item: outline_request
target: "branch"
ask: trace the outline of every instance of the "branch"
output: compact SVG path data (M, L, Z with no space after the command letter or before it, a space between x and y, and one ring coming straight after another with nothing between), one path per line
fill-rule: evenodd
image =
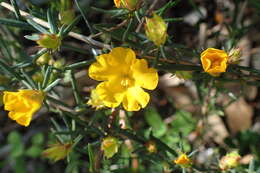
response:
M78 40L80 40L88 44L102 48L109 49L110 51L111 47L111 46L95 40L90 37L85 36L74 32L70 32L68 35ZM41 19L34 17L28 13L21 10L19 10L21 15L22 16L28 19L30 19L39 24L42 26L47 27L45 28L50 28L49 24L45 21ZM13 12L15 12L15 10L13 6L5 2L1 2L0 5L1 6Z

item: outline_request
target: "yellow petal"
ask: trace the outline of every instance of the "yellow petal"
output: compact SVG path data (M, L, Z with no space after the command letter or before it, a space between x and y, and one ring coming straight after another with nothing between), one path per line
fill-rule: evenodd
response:
M138 111L141 107L144 108L148 103L150 98L149 94L145 92L142 88L138 87L133 87L128 89L125 96L123 100L123 107L128 111Z
M89 68L89 76L93 79L100 81L103 81L108 80L112 77L117 76L122 73L124 74L128 72L130 68L131 64L133 64L136 58L135 54L131 49L119 47L118 48L111 49L113 50L108 54L103 54L97 57L97 62L93 63Z
M19 124L24 126L28 126L35 112L39 110L43 101L44 97L44 93L42 91L34 90L20 90L17 92L4 92L3 101L5 110L10 111L8 114L9 118L13 119L14 120Z
M156 88L158 83L158 74L156 69L152 68L148 68L148 64L146 60L144 59L137 59L135 63L132 67L133 74L133 78L135 79L137 85L138 85L146 89L152 90Z
M103 102L105 106L112 108L119 106L122 101L125 94L125 89L119 84L120 80L116 78L115 79L108 81L100 83L96 88L96 92L97 92L100 98Z

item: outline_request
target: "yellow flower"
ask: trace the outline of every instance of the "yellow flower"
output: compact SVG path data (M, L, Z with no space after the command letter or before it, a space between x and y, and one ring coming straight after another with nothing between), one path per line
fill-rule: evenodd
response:
M234 168L238 166L239 164L239 160L240 162L241 156L236 152L238 151L234 151L232 152L227 154L223 157L221 159L219 163L219 166L221 170L226 170Z
M183 167L190 167L192 163L191 159L185 154L181 154L175 161L174 159L174 163Z
M60 36L53 34L40 34L39 37L40 38L36 41L39 46L41 47L55 50L58 49L61 44L61 40Z
M48 158L54 161L55 162L59 160L62 160L63 159L71 152L72 148L72 144L70 143L63 144L59 143L55 143L57 144L52 144L48 149L44 150L42 154L44 158L45 157Z
M9 111L9 112L8 116L19 124L24 126L28 126L29 125L31 120L34 113L40 109L44 98L44 94L42 91L36 90L20 90L17 92L12 92L4 91L3 99L4 107L5 110Z
M105 106L103 102L100 98L96 91L96 89L92 89L91 92L90 98L88 102L87 103L87 104L92 106L92 108L94 108L99 109L104 107Z
M118 152L119 144L119 142L117 138L108 136L109 137L104 138L101 145L101 149L104 151L104 155L108 158L114 157L112 156Z
M97 57L97 61L92 64L89 69L89 76L93 79L100 81L104 81L99 84L96 88L96 91L100 98L104 102L105 106L113 108L119 106L122 102L124 108L128 111L137 111L141 108L145 108L148 103L150 98L149 94L145 92L142 88L146 89L151 90L155 89L158 83L158 74L155 68L148 68L148 62L144 59L136 59L135 53L132 49L119 47L114 49L108 54L103 54Z
M155 13L153 13L153 17L151 18L145 18L146 20L145 31L146 35L148 38L150 40L158 47L164 44L166 40L167 36L167 25L163 19Z
M228 55L225 51L213 48L209 48L207 49L201 53L201 60L204 71L210 74L211 75L216 77L220 75L220 73L222 73L226 71L228 59Z
M138 0L114 0L114 3L117 8L123 8L127 9L131 11L136 10L136 8L140 5L138 4L142 1Z

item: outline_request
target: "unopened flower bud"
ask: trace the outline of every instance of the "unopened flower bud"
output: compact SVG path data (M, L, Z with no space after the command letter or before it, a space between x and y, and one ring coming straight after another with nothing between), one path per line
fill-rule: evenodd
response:
M59 59L53 63L53 66L58 69L62 69L64 66L66 62L65 63L65 59L61 58L62 59Z
M156 153L157 151L157 147L155 142L153 141L148 141L145 145L148 152L152 153Z
M87 104L92 106L92 108L100 109L106 106L104 104L103 102L100 98L97 92L96 93L96 89L92 89L91 92L90 98L88 102L87 103Z
M241 157L238 153L237 151L232 151L234 152L229 153L222 157L219 163L219 166L221 170L226 170L234 168L238 166L239 164L239 160L240 162Z
M129 10L132 11L136 10L139 6L141 2L140 0L114 0L114 3L117 8L124 8Z
M40 72L36 72L38 73L35 73L32 77L33 80L39 83L42 83L44 78L43 74Z
M39 39L36 41L39 46L41 47L55 50L58 49L61 44L61 40L60 36L53 34L41 34L40 36L39 34Z
M101 145L101 149L104 151L104 155L108 158L114 157L112 156L118 152L119 144L119 142L117 138L109 136L109 137L104 138Z
M146 35L148 38L150 40L158 47L162 45L166 42L167 34L167 25L163 19L159 16L157 14L153 13L153 17L151 18L145 18L146 20L145 31Z
M53 57L48 53L46 53L44 54L37 59L36 64L40 66L45 65L47 64L52 65L53 61Z
M49 145L51 146L47 149L43 151L42 156L54 161L55 162L59 160L62 160L63 159L71 152L72 148L72 144L70 143L63 144L59 143L55 143L57 144Z
M181 167L186 168L191 166L192 164L192 162L190 158L185 154L181 154L178 158L174 160L174 163L181 166Z
M241 59L241 50L238 48L234 48L236 49L233 49L229 52L228 57L229 55L228 63L231 64L236 64L240 62L241 61L240 57Z

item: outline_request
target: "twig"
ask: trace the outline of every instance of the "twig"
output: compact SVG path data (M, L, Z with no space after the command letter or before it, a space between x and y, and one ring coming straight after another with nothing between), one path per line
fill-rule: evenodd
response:
M82 41L88 44L102 48L111 49L111 46L107 44L105 44L101 42L94 40L90 37L85 36L74 32L70 32L68 35L74 38ZM28 13L21 10L19 10L21 15L22 16L26 18L30 19L39 24L47 28L50 28L49 24L45 21L41 19L34 17ZM9 4L5 2L1 2L0 5L1 6L13 12L15 12L15 10L12 5Z
M151 5L146 14L147 14L151 13L155 6L158 2L160 0L154 0L154 1ZM136 30L136 32L139 32L141 29L145 19L144 16L141 20L141 21Z

